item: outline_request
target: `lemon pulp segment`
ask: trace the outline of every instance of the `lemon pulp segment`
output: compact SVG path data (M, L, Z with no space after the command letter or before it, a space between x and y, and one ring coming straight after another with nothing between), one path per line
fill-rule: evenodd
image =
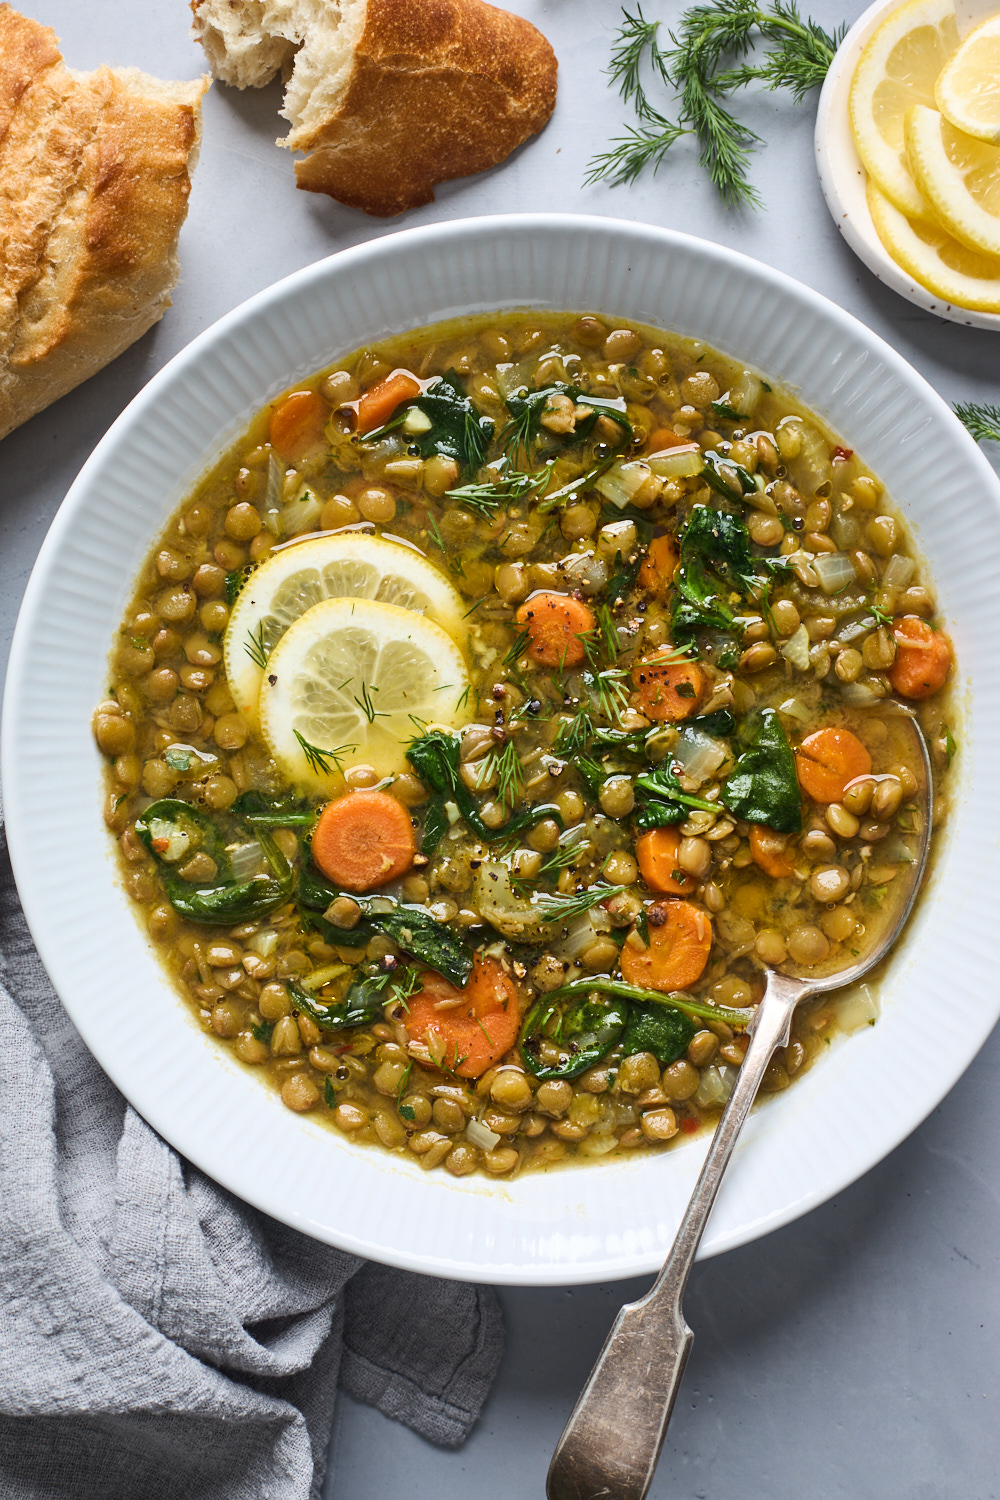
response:
M993 15L973 30L946 64L935 85L936 105L955 127L971 136L1000 145L1000 15Z
M289 627L314 605L328 598L346 597L376 600L425 615L440 625L461 646L467 635L460 595L429 561L407 546L360 532L345 532L298 543L272 554L253 572L234 603L225 640L225 666L236 707L253 723L257 722L259 693L265 663Z
M271 654L259 694L262 733L277 763L288 777L305 788L329 794L342 785L337 760L370 764L381 778L407 769L405 750L426 722L456 726L467 719L475 708L465 661L450 635L436 623L409 610L374 600L338 598L317 603L290 626Z
M849 115L857 149L866 170L884 194L901 212L912 218L933 219L933 213L914 180L909 167L904 138L904 119L907 109L915 105L934 107L934 82L959 42L951 0L911 0L888 16L870 38L862 54L852 82L849 101Z
M870 179L867 188L868 207L878 235L888 252L916 281L947 302L972 310L1000 312L1000 257L987 256L967 248L939 226L906 218L878 189Z
M907 150L915 179L943 227L968 247L985 254L1000 255L1000 148L969 136L956 128L937 111L917 105L907 113L905 131Z

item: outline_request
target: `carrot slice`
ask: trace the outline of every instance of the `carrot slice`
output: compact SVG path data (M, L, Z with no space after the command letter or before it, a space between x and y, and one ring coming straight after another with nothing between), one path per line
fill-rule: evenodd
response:
M667 428L660 428L651 433L647 444L648 452L652 454L676 447L696 447L689 437L683 436Z
M667 992L691 985L699 979L707 964L713 940L712 923L704 910L690 902L678 899L661 901L648 908L649 947L635 947L632 934L622 948L620 963L622 974L627 983Z
M356 416L355 430L362 434L372 431L386 423L399 405L420 395L422 390L421 384L413 374L405 370L396 370L365 392L356 403L352 403Z
M952 660L952 649L948 638L930 626L918 616L900 616L893 621L893 632L897 647L896 659L889 673L889 680L895 692L912 699L922 699L933 694L944 685Z
M805 738L795 750L796 770L801 787L816 802L831 803L841 801L848 784L856 778L867 776L872 768L871 757L862 742L849 730L837 727L828 727L816 731Z
M696 712L704 696L706 685L706 674L697 663L673 656L670 647L639 662L632 670L632 679L636 688L635 707L652 719L659 721L676 721L684 719Z
M517 611L516 622L526 628L529 640L527 654L539 664L551 667L573 667L582 663L586 655L584 637L595 629L595 616L587 604L573 596L551 592L539 592L530 597Z
M269 426L269 441L283 460L290 461L296 459L321 438L328 411L326 404L316 392L308 389L294 392L287 396L272 413Z
M763 824L751 824L749 832L749 843L752 859L766 873L776 879L793 876L796 868L787 849L788 837Z
M638 574L638 582L640 586L659 598L664 598L678 566L679 556L676 546L672 538L666 535L653 538Z
M635 844L635 855L643 878L648 887L657 893L676 895L691 890L696 882L678 866L678 859L681 837L677 829L671 826L663 826L641 834Z
M312 838L312 857L321 872L337 885L359 892L379 887L409 870L416 851L416 842L410 814L397 799L380 790L360 790L351 792L328 803L318 819Z
M464 989L458 988L438 974L426 970L421 976L422 988L407 1002L408 1010L404 1023L411 1040L426 1043L433 1058L439 1058L443 1066L462 1077L477 1078L514 1046L519 1033L520 1021L517 991L512 981L497 961L477 956L471 977Z

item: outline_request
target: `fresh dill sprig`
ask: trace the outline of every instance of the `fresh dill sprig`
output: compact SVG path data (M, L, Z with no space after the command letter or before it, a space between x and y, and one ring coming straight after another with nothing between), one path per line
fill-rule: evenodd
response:
M595 609L595 615L597 623L597 629L604 648L605 653L612 664L616 663L621 649L617 632L610 606L606 604L596 604Z
M553 748L555 755L566 758L574 758L585 753L594 735L594 727L588 710L580 708L572 717L560 725Z
M955 414L975 439L980 442L985 440L1000 441L1000 406L974 403L954 405Z
M527 630L522 630L516 636L510 648L502 660L501 665L505 667L513 666L525 652L529 641L529 635Z
M494 467L497 476L486 482L469 484L447 491L447 497L460 502L465 508L475 511L490 520L502 505L521 500L543 488L548 481L554 461L550 460L539 470L533 473L524 472L513 468L510 456L503 456Z
M596 673L595 683L600 711L613 725L629 707L628 696L625 683L629 678L629 673L617 668L612 668Z
M412 967L407 967L402 974L393 978L391 990L391 997L392 1003L401 1005L404 1011L409 1012L408 1000L422 988L422 980L419 971Z
M504 746L493 751L482 761L477 784L483 786L495 771L496 777L496 800L502 804L511 805L516 801L524 787L524 773L515 742L511 738Z
M262 621L258 626L256 631L248 631L244 648L246 653L262 671L266 668L268 657L268 652L264 637L264 625Z
M342 758L355 749L355 745L345 745L332 749L322 749L308 742L297 729L292 731L312 771L316 774L329 775L331 762L342 774L344 769Z
M536 899L544 910L544 919L546 923L568 923L600 903L624 892L627 887L619 886L596 885L576 895L558 896L541 893Z
M592 160L585 182L631 183L647 166L657 171L671 147L684 135L695 135L700 149L700 162L729 207L759 207L762 201L748 179L749 158L761 139L730 112L725 103L738 90L756 81L768 89L789 88L797 103L824 78L846 29L843 25L830 34L810 18L802 18L793 0L774 0L768 9L751 0L715 0L686 9L670 37L674 47L662 47L658 35L660 21L646 21L640 6L633 15L623 8L624 20L613 47L608 72L624 101L634 107L638 122ZM678 118L669 120L648 97L644 71L674 92ZM765 45L760 61L743 61L758 42Z
M389 716L375 709L372 693L380 691L377 687L372 687L361 679L360 697L352 694L353 700L361 710L368 722L372 724L377 716Z

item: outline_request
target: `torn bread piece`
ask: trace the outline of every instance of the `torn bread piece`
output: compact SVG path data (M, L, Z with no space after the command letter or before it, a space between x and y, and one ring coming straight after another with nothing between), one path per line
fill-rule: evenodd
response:
M180 272L176 242L184 219L200 137L200 102L210 80L170 84L129 68L82 74L65 68L53 32L0 3L0 433L2 437L115 358L163 315Z
M432 201L434 184L494 167L547 122L555 103L557 62L549 43L529 22L479 0L220 0L191 0L195 35L202 44L216 77L239 88L263 86L280 70L287 79L283 113L293 127L279 145L309 154L296 164L297 185L377 216L389 216Z

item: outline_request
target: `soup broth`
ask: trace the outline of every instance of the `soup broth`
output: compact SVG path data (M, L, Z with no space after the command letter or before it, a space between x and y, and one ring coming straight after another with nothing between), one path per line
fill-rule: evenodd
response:
M952 749L945 704L952 651L902 516L861 459L762 375L689 340L592 316L519 313L438 326L358 352L271 402L165 527L142 570L112 654L111 696L95 712L95 735L108 761L107 823L120 841L126 886L168 971L200 1024L278 1090L286 1107L324 1119L353 1140L416 1156L424 1167L504 1176L553 1163L659 1149L713 1121L732 1088L768 966L809 974L855 963L895 918L920 835L919 774L902 715L920 718L943 779ZM806 1004L764 1078L764 1092L783 1090L830 1039L835 1006Z

